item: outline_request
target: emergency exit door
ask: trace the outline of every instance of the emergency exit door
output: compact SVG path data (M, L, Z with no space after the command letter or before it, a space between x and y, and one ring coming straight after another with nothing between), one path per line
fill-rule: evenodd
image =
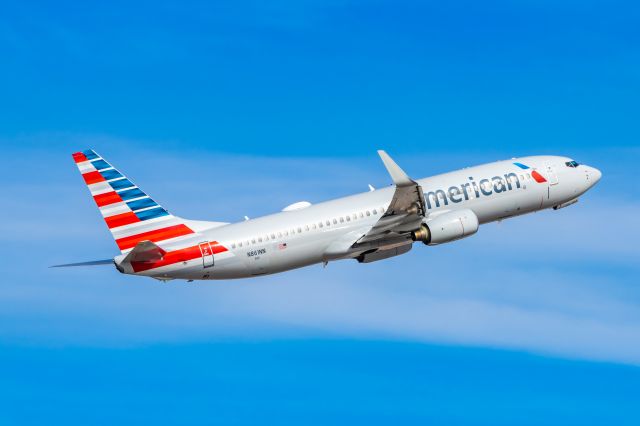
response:
M212 249L209 242L208 241L206 242L201 242L199 245L202 256L203 262L203 268L206 268L214 266L214 258Z

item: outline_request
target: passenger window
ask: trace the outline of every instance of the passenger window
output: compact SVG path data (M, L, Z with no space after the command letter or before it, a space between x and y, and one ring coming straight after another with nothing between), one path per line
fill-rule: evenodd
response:
M346 220L348 223L351 219L350 218L350 216L346 216Z
M360 212L359 215L360 218L363 218L364 216L363 212Z
M374 215L377 215L377 210L375 209L373 209L372 212Z
M297 230L298 233L302 233L302 228L300 227L298 227Z
M325 220L327 221L325 222L327 226L330 226L330 221L329 220Z
M259 242L263 242L263 240L260 236L258 239Z
M337 218L336 220L334 217L333 222L334 225L337 224Z
M313 225L312 223L312 228L314 231L317 227L315 223Z
M318 228L323 228L323 223L321 222L319 222L318 226L320 227Z
M306 231L309 231L310 229L309 225L306 225L305 228Z
M370 216L370 212L368 209L366 212L366 216Z
M254 238L251 240L252 244L255 244L256 242L255 238Z
M357 220L357 215L355 212L352 216L353 220Z
M239 247L242 247L243 245L242 241L241 240L238 244Z
M232 243L232 249L235 249L236 248L236 244L234 243Z
M338 218L340 219L340 223L344 223L344 218L342 217Z

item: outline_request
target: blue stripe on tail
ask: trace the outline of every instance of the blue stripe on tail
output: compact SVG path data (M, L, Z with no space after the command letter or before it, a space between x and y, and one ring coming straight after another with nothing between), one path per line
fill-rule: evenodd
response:
M149 207L158 206L156 202L149 198L142 198L144 199L134 200L136 201L127 202L127 204L131 210L135 211L138 210Z
M98 170L106 169L107 168L111 168L111 165L110 165L105 161L101 159L100 160L92 161L91 164Z
M134 188L132 189L128 189L118 193L119 196L125 201L146 196L146 194L139 189L138 188Z
M90 150L85 150L81 152L86 156L86 158L89 160L93 160L98 158L97 154L94 151Z
M135 213L138 218L143 221L146 220L152 219L168 215L167 211L160 207L152 209L141 211Z
M126 178L109 182L110 186L115 190L123 189L135 186Z
M114 179L123 177L123 175L118 172L118 171L114 169L112 169L108 170L100 171L100 173L104 178L106 180L112 180Z

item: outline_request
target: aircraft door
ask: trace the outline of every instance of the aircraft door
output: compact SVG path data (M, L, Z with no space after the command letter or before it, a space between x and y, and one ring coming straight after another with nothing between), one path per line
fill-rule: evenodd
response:
M214 260L213 251L209 242L207 241L199 243L200 250L202 254L203 264L203 268L208 268L214 266Z
M546 164L546 173L548 178L549 184L550 185L554 185L558 184L558 177L555 170L554 166L550 164Z
M556 196L557 188L557 184L559 183L558 176L555 169L553 165L548 162L545 166L545 173L547 180L548 185L547 188L547 203L553 203L554 196Z

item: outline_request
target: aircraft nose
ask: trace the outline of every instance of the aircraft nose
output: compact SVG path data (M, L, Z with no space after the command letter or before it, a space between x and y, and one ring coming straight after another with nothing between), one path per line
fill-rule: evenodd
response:
M594 185L601 179L602 175L601 171L593 167L589 167L588 172L591 185Z

